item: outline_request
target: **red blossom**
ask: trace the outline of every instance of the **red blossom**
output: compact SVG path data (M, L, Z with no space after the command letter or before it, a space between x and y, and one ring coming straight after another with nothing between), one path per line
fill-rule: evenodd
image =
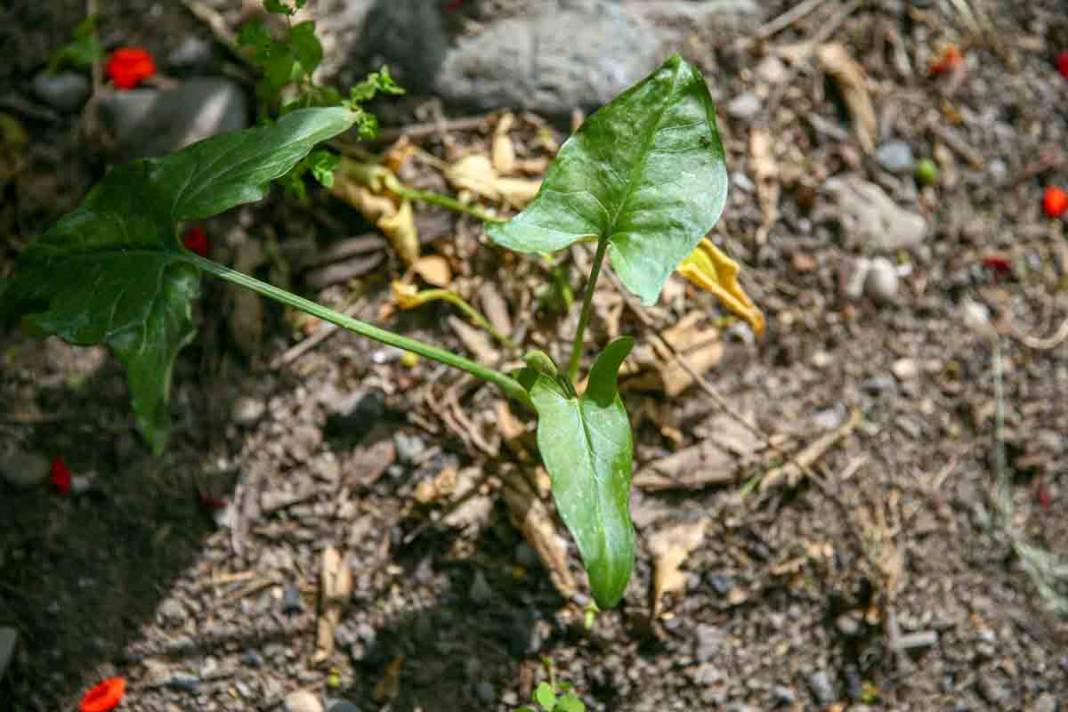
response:
M218 511L226 508L227 504L226 500L219 498L198 490L197 493L197 499L199 504L203 509L211 511Z
M1057 56L1056 63L1058 71L1063 78L1068 79L1068 50L1060 52Z
M1050 510L1052 502L1051 494L1048 486L1045 480L1041 479L1036 483L1035 498L1042 511L1047 512Z
M1054 186L1050 186L1045 189L1043 200L1043 208L1045 213L1048 217L1056 219L1062 217L1068 210L1068 194L1061 188Z
M50 475L50 483L57 492L62 495L68 495L71 489L72 477L70 469L62 457L57 456L52 459Z
M182 239L183 244L186 248L202 257L207 257L209 250L209 245L207 235L203 227L197 226L189 229L185 234Z
M116 87L121 90L133 89L146 79L156 74L156 67L151 54L146 49L135 47L121 47L113 51L106 64L106 71L109 77Z
M113 677L104 680L86 692L81 699L80 712L109 712L119 705L124 695L126 683L125 679L120 677Z
M963 57L960 51L956 45L949 45L942 53L937 61L930 66L929 73L933 77L951 72L960 66L963 61Z

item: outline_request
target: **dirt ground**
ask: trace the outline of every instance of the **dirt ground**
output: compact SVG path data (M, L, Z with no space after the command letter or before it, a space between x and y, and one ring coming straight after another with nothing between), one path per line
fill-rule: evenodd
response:
M713 343L706 376L717 392L772 442L737 424L703 388L691 386L673 398L637 375L624 395L636 432L636 483L632 506L639 542L638 564L622 605L585 626L582 575L572 544L565 571L550 573L517 524L508 493L537 491L540 483L523 413L503 417L500 393L431 363L408 364L397 351L340 332L299 355L285 354L308 329L272 305L263 306L263 338L250 344L231 324L239 302L223 285L205 283L196 342L182 352L174 373L174 433L163 457L153 457L132 427L122 370L105 352L3 333L0 355L0 442L49 457L61 454L92 486L72 497L0 486L0 623L20 631L19 650L0 686L0 711L72 710L82 691L105 675L127 677L126 710L279 710L285 694L301 687L372 710L514 710L544 676L545 657L593 710L1058 710L1068 702L1068 585L1054 563L1068 554L1068 341L1054 339L1068 317L1068 247L1063 224L1041 214L1042 188L1068 184L1068 84L1052 63L1068 47L1068 13L1050 0L1031 3L886 2L854 8L832 34L865 69L877 119L876 146L897 138L939 163L941 183L931 188L883 169L857 140L846 99L813 58L771 63L822 32L843 6L832 2L763 40L694 31L682 52L705 71L716 99L734 187L714 240L744 265L742 282L768 319L762 340L676 277L645 323L605 279L599 290L590 354L615 332L632 334L657 358L651 335L679 325ZM389 305L389 281L404 270L393 254L355 285L309 289L300 275L335 242L370 230L349 207L321 192L304 204L278 197L209 222L216 258L228 262L251 240L273 247L259 274L339 306L359 294L352 313L470 354L481 346L451 325L448 305L397 314ZM485 306L487 291L505 297L517 341L560 355L576 319L554 307L544 263L493 249L472 217L419 208L423 252L447 258L456 290ZM33 137L19 174L4 186L2 275L25 243L73 204L106 165L99 153L82 145L69 117L29 115L5 101ZM901 287L887 299L848 296L848 271L869 249L856 243L823 182L838 174L863 176L929 223L923 245L893 254ZM13 3L0 36L24 52L2 74L17 92L78 18L80 3ZM326 661L315 661L321 565L327 547L340 551L354 578ZM488 147L497 116L420 135L411 140L441 160ZM770 130L781 197L763 245L755 237L764 220L749 135ZM143 44L204 29L169 2L155 23L128 12L109 26ZM549 157L545 133L564 138L560 126L520 116L514 136L520 157ZM653 600L654 571L663 547L686 549L679 589ZM558 260L563 281L579 291L590 254L578 248ZM946 77L927 73L947 42L962 47L964 67ZM754 92L765 112L750 124L725 113L731 99ZM445 189L440 177L422 163L403 178L423 187ZM792 469L782 453L802 458L821 444L806 473ZM995 337L977 327L979 304L989 309ZM581 583L569 597L553 582L569 573ZM764 10L770 20L791 3L774 2ZM961 5L984 9L973 21Z

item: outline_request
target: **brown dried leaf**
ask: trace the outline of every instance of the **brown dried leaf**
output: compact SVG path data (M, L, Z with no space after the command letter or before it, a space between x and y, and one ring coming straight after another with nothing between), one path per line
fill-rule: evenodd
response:
M406 265L411 265L418 259L420 250L418 235L414 220L414 214L410 201L404 200L394 214L379 218L376 225L389 240L394 250Z
M504 335L511 335L513 327L507 303L496 287L492 282L485 282L479 290L479 298L485 316L497 331Z
M496 185L497 181L497 176L489 157L480 153L474 153L461 158L449 166L445 172L445 177L454 188L460 191L468 191L478 196L492 200L499 200L500 193Z
M676 489L699 489L704 487L727 484L737 481L753 455L763 447L754 434L731 417L721 414L712 418L703 429L711 434L702 441L651 463L635 474L634 485L648 491L658 491Z
M680 569L687 556L699 546L703 539L709 522L706 517L695 521L677 524L660 530L648 538L648 548L654 559L653 590L652 594L653 616L658 617L662 611L663 596L668 593L678 592L685 588L686 576Z
M567 563L566 546L556 531L553 517L545 502L538 497L529 483L521 475L515 474L505 481L502 493L509 512L510 519L536 553L549 574L550 580L565 599L570 598L576 590L576 584Z
M837 43L828 43L820 46L817 50L817 55L821 68L835 80L844 101L853 119L854 130L861 146L865 153L870 153L874 150L877 131L877 121L870 95L867 86L867 78L862 66L853 59L844 45Z
M418 258L412 265L413 271L430 285L442 288L446 288L451 284L452 274L450 266L445 257L438 255L429 255Z

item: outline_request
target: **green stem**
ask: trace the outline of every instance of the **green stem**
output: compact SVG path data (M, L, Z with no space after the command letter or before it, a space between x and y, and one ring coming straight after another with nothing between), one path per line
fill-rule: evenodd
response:
M583 350L585 329L589 320L595 289L608 244L608 240L603 238L599 240L594 259L592 270L586 286L578 324L574 338L567 374L569 380L574 384Z
M505 374L466 358L437 347L380 328L352 318L316 303L194 254L186 253L185 259L204 271L314 316L360 335L391 346L402 349L459 369L498 386L510 397L529 406L530 402L528 394L519 382Z
M411 188L402 184L390 185L390 189L397 193L402 198L434 205L458 212L470 215L484 222L491 223L504 223L508 220L490 214L476 206L467 204L445 194Z

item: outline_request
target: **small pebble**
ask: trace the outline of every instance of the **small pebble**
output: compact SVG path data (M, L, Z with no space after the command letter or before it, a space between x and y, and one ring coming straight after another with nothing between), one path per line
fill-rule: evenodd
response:
M43 72L36 75L33 80L32 87L33 92L36 97L50 106L61 111L73 112L79 109L84 103L89 95L90 83L86 75L74 72L62 72L54 74Z
M719 596L726 596L735 586L731 577L725 574L718 573L714 573L709 575L708 579L709 583Z
M826 671L820 670L808 676L807 681L811 694L818 703L823 706L829 705L835 702L837 697L834 688Z
M301 596L300 590L296 585L289 584L284 587L282 601L281 605L283 613L290 615L301 613L304 609L304 603Z
M173 689L185 692L195 692L201 682L200 678L194 675L186 673L179 672L171 675L167 685Z
M0 477L13 486L22 489L29 488L40 485L48 478L50 471L50 460L32 453L17 450L0 456Z
M761 108L761 100L754 94L750 92L746 92L732 99L727 105L726 109L729 116L742 121L748 121L754 118L759 112Z
M178 69L189 69L203 67L212 59L212 42L190 35L185 38L178 46L167 55L167 63L170 67Z
M496 698L496 694L494 686L490 682L483 680L478 683L476 687L476 693L480 700L487 704L492 704Z
M884 143L876 149L875 158L879 165L886 171L897 174L907 174L912 173L915 167L915 159L910 145L903 141L896 140Z
M919 370L916 361L910 358L901 358L894 361L891 367L892 372L897 379L901 381L906 381L914 379L918 374Z
M352 703L341 699L328 699L326 702L326 712L360 712L360 709Z
M317 696L306 690L297 690L286 696L284 700L283 706L284 712L323 712L323 707Z
M240 396L234 402L231 409L231 418L236 424L244 426L250 426L254 424L262 417L266 410L266 406L263 401L258 399L247 396Z
M409 464L417 464L425 453L427 448L424 442L419 436L401 431L394 434L394 443L397 458L399 462Z
M469 597L473 603L480 605L490 602L494 597L494 593L481 570L475 572L475 576L469 591Z
M899 287L899 280L896 267L887 259L882 257L872 258L864 283L864 293L877 304L886 305L893 304L896 300Z
M835 621L836 627L841 634L846 637L855 637L860 631L860 622L857 617L848 613L843 613L837 617Z

